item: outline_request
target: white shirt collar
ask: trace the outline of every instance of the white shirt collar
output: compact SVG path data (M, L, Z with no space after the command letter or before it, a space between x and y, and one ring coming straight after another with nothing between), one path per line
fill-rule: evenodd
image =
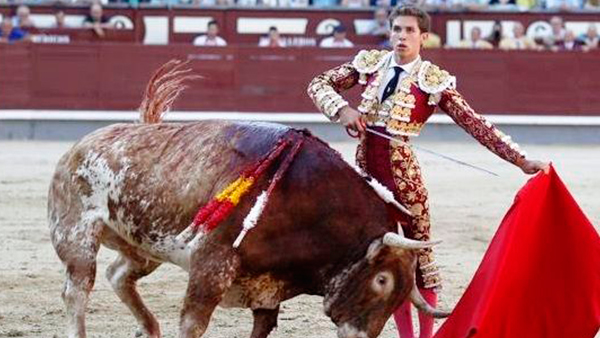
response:
M401 65L397 64L396 60L395 62L395 57L392 55L388 69L392 69L393 67L398 66L402 68L404 72L408 73L412 73L411 72L416 63L421 60L421 57L419 56L414 60L408 63Z

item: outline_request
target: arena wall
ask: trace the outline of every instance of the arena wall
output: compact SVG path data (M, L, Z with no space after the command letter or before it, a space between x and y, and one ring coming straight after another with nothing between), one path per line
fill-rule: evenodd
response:
M256 47L199 48L184 45L164 46L149 46L125 44L82 44L60 45L36 44L6 45L0 46L0 109L32 109L133 110L139 105L142 92L152 72L163 63L173 58L189 60L194 72L205 77L193 83L176 105L174 109L186 111L294 112L317 112L306 94L306 86L313 77L323 71L351 60L357 50L343 49L329 50L314 48L263 49ZM477 110L485 114L565 115L600 116L600 99L597 82L600 77L600 67L597 67L599 53L511 52L431 49L424 52L424 57L433 61L457 76L459 89ZM356 105L359 87L348 93Z

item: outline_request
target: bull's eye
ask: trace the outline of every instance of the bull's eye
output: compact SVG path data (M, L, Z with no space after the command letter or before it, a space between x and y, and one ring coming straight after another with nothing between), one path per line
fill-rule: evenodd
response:
M383 271L376 274L372 281L372 285L371 286L373 291L377 294L386 297L392 292L394 284L394 278L391 272L387 271Z

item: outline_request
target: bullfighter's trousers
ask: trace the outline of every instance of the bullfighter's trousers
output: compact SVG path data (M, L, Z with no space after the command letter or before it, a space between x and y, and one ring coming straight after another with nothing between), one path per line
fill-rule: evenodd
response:
M356 157L358 165L365 171L393 192L395 198L412 212L412 217L398 211L397 217L407 238L424 241L428 241L430 237L430 218L428 200L428 193L424 185L420 167L417 158L409 144L409 138L405 136L396 137L404 142L390 141L380 136L367 132L362 138L357 150ZM431 249L423 249L418 252L418 260L416 278L418 288L441 288L441 278ZM379 127L370 127L384 134L386 128Z

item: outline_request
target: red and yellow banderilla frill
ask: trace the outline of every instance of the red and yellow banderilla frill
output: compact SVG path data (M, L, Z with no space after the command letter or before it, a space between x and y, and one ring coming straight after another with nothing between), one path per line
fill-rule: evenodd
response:
M207 233L217 227L232 211L239 203L241 199L268 168L292 142L286 139L280 139L273 149L263 158L243 171L238 178L219 193L207 204L199 210L195 217L193 223L195 231L200 227Z

